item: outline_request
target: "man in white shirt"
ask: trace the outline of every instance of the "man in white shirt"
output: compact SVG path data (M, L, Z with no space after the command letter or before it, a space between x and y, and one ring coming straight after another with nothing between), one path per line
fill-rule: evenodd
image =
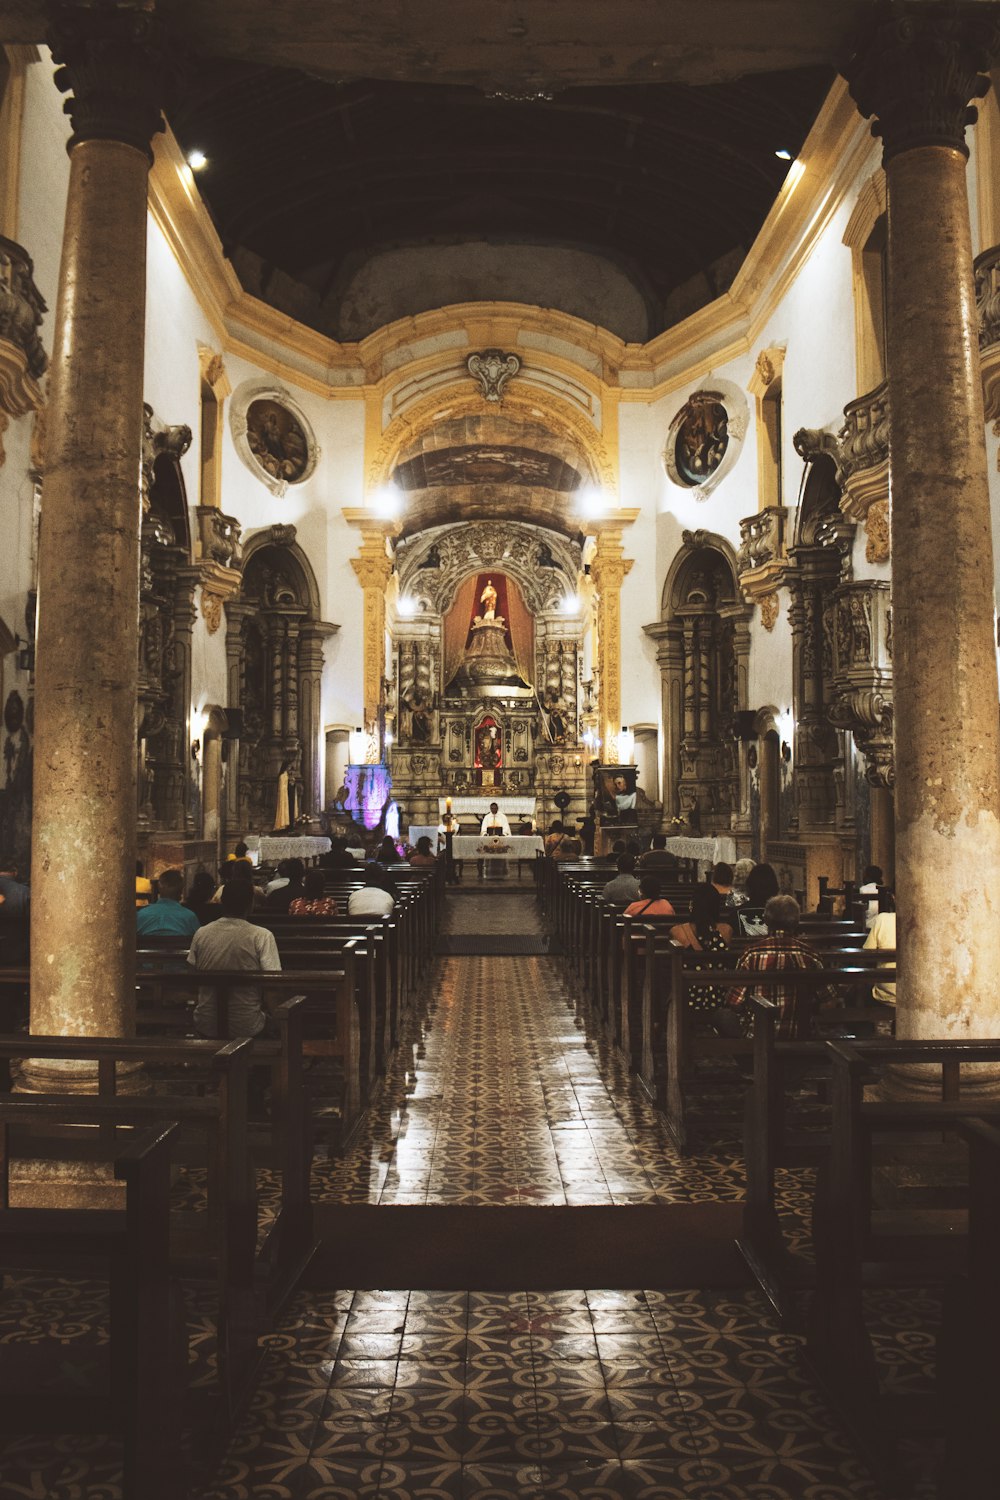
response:
M200 970L281 971L281 964L275 939L271 932L246 920L253 902L253 888L250 880L231 880L223 887L220 902L223 916L196 931L192 938L188 958L188 965ZM267 1024L260 985L230 987L228 995L228 1034L230 1038L257 1036ZM217 1028L215 988L200 988L194 1018L196 1027L204 1036L215 1036Z
M395 904L393 896L380 883L383 874L373 866L367 865L365 871L365 883L363 888L353 891L348 898L347 913L351 916L379 916L391 914Z
M481 828L481 836L487 836L493 829L499 829L499 833L505 837L510 837L511 832L509 822L505 813L500 812L497 802L491 802L489 811L482 821Z

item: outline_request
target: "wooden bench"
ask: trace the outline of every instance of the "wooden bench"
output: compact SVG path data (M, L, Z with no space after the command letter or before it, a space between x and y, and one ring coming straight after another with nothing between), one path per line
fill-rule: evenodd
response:
M184 1378L184 1335L179 1301L171 1290L168 1256L170 1150L176 1127L166 1122L109 1144L114 1177L125 1185L122 1209L34 1209L9 1206L10 1129L91 1119L88 1100L66 1099L48 1105L28 1097L0 1097L0 1271L47 1261L56 1268L72 1271L83 1260L90 1266L105 1262L110 1288L110 1377L107 1391L93 1390L91 1370L71 1388L5 1391L0 1402L0 1429L6 1432L115 1432L123 1437L123 1500L176 1500L183 1488L178 1468L180 1448L179 1387ZM5 1345L6 1367L17 1366L17 1345ZM59 1350L60 1367L73 1366L72 1351Z
M362 1120L363 1103L360 1032L352 954L349 945L343 951L339 968L258 973L251 971L154 971L137 974L137 987L140 997L136 1018L139 1028L189 1031L193 1025L192 1012L197 990L202 986L216 990L216 1033L223 1037L228 1030L228 1000L231 989L252 983L271 995L305 995L307 1002L302 1013L301 1057L334 1059L340 1063L344 1074L340 1134L332 1146L342 1150ZM264 1061L269 1057L267 1039L254 1039L254 1054ZM142 1004L142 988L149 987L157 998L149 1005Z
M866 1322L863 1291L874 1270L882 1284L927 1286L948 1281L969 1263L961 1203L946 1213L887 1208L875 1215L872 1188L872 1160L891 1141L892 1158L899 1159L905 1139L911 1139L910 1156L925 1172L942 1146L953 1169L957 1158L955 1142L941 1143L941 1132L952 1132L972 1115L995 1126L1000 1120L1000 1098L962 1095L961 1068L977 1064L1000 1065L1000 1041L827 1043L831 1065L831 1144L828 1160L818 1172L814 1216L816 1287L809 1318L806 1358L812 1373L841 1414L885 1485L899 1484L894 1432L900 1402L883 1397L873 1346ZM917 1099L865 1098L865 1090L877 1077L876 1067L933 1068L938 1074L936 1097ZM928 1413L922 1405L917 1419L926 1423Z

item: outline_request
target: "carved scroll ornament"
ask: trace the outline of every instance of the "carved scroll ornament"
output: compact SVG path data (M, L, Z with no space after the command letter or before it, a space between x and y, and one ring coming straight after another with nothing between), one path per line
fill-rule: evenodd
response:
M497 349L489 349L467 357L466 366L470 375L479 381L485 400L490 403L502 404L503 390L507 383L520 371L522 362L518 355Z

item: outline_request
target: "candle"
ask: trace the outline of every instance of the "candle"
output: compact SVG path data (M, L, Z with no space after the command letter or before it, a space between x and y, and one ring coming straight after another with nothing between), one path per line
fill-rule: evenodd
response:
M446 810L449 814L451 812L452 804L452 800L450 796L446 798Z

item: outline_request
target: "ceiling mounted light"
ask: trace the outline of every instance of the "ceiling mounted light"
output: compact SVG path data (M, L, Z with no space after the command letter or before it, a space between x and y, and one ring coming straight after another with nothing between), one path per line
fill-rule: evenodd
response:
M208 159L205 153L199 149L194 149L187 155L187 163L193 172L200 172L208 163Z

